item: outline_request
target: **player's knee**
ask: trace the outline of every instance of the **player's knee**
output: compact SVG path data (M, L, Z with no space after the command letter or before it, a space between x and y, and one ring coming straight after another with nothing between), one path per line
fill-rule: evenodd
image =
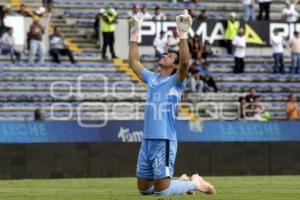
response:
M154 186L150 186L149 188L141 187L137 188L139 189L140 194L145 195L150 195L154 193Z

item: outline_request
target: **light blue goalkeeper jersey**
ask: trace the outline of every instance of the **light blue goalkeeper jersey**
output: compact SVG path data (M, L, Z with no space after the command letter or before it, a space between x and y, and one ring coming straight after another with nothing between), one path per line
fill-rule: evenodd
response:
M175 128L175 122L177 110L177 106L180 101L182 94L184 88L186 84L186 79L181 84L178 80L176 74L166 77L162 77L159 73L155 73L148 70L144 68L142 72L142 79L147 85L147 99L145 107L144 133L144 139L156 139L177 140Z

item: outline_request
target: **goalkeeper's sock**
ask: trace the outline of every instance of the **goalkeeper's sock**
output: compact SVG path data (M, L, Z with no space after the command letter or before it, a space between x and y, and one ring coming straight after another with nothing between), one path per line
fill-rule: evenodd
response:
M190 191L195 191L197 190L197 186L192 182L191 181L187 181L173 180L172 182L171 180L170 186L166 189L162 191L158 192L153 192L157 195L165 196L176 195L180 195L185 194Z
M145 190L139 192L143 195L149 195L154 193L154 186L151 186L151 187Z

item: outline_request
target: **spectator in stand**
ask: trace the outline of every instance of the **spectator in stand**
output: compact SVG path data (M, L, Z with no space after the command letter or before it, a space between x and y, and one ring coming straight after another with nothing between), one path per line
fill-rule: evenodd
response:
M54 30L54 34L50 35L49 39L50 47L50 54L52 57L54 62L57 63L61 63L60 59L59 58L60 55L67 55L69 58L71 63L76 63L72 53L68 47L64 38L58 27L55 27Z
M30 27L29 35L30 41L29 62L29 63L33 63L34 56L38 53L39 59L39 63L43 63L44 61L44 45L42 41L42 37L44 33L44 27L41 26L40 22L40 18L36 16L33 17L33 22Z
M149 13L147 8L145 4L142 8L142 12L144 16L144 20L152 20L153 18L152 14Z
M166 53L167 45L167 40L165 36L165 32L163 31L161 31L159 36L156 37L153 42L153 46L155 51L155 56L159 59Z
M98 33L101 33L100 27L100 23L102 15L105 13L105 9L101 8L100 10L99 8L97 15L95 17L94 26L93 24L94 31L95 35L94 33L94 38L98 40L100 43L100 35L102 35Z
M205 9L201 9L200 12L200 13L197 19L202 21L206 21L207 20L206 11Z
M203 92L211 91L218 92L218 89L213 77L210 72L209 69L209 64L207 63L203 63L203 64L199 71L199 78L202 82L203 80Z
M172 35L168 37L168 42L167 47L168 45L168 52L170 53L174 53L178 54L179 52L179 47L180 39L176 28L175 27L172 31Z
M228 20L227 21L225 25L225 29L224 38L226 43L227 51L228 54L233 54L233 49L232 42L233 40L236 36L240 27L240 25L239 21L236 20L236 13L232 12L234 13L231 13Z
M245 98L247 103L254 103L254 100L257 95L257 92L255 88L253 87L252 89L251 87L250 94L246 95L246 97Z
M234 58L235 64L234 69L234 73L243 73L244 71L245 64L244 59L246 52L246 45L245 32L244 28L240 28L238 34L232 42L232 44L234 48Z
M265 14L264 16L264 20L268 21L270 19L269 15L270 11L270 7L272 2L272 0L257 0L257 1L259 5L259 11L258 20L263 20L263 13Z
M46 8L48 13L51 13L53 8L53 0L42 0L43 6L45 8Z
M201 61L202 55L202 43L199 35L195 35L190 41L189 44L189 48L191 55L191 57L194 63L200 64L202 60Z
M243 17L244 21L248 22L249 21L255 21L256 17L255 12L255 0L242 0L243 7L244 9L244 13Z
M271 38L271 43L273 52L274 64L273 72L276 73L281 73L283 74L285 70L284 69L284 51L283 44L284 40L282 36L279 35L279 30L277 29L275 29Z
M300 41L299 32L295 31L294 33L294 37L289 41L289 45L292 57L292 64L291 73L299 74L300 64Z
M245 110L247 105L246 98L244 97L240 97L239 99L240 107L240 111L239 109L240 113L240 117L241 119L245 118L246 114L245 116L245 111L247 110Z
M202 51L202 58L204 62L207 62L207 57L212 56L213 54L213 52L208 39L206 39L203 46Z
M167 20L167 18L165 14L161 11L160 7L157 6L154 10L153 22L154 21L163 21Z
M265 120L263 118L263 113L265 112L265 108L261 101L260 102L260 98L261 97L257 96L254 98L254 102L252 110L253 116L253 118L251 119L261 121Z
M134 4L131 11L130 10L127 14L129 17L134 16L136 16L139 12L140 14L140 7L138 5Z
M193 21L197 20L197 16L194 9L188 9L188 14L192 17Z
M114 34L116 29L117 19L118 14L116 10L114 8L110 7L105 11L107 12L103 13L101 23L101 29L103 36L102 58L104 60L106 60L107 59L106 52L107 47L109 46L110 52L113 59L117 58L116 54L115 53L114 46L115 38Z
M293 23L298 21L299 14L298 13L296 10L296 6L298 2L298 0L294 0L296 1L286 1L285 4L286 7L282 10L282 19L289 23Z
M204 81L200 80L199 72L199 68L197 63L193 63L191 67L188 72L189 84L190 88L192 92L197 92L202 93L203 91L203 82Z
M286 116L288 120L298 120L300 115L300 108L299 110L297 102L297 98L294 94L290 94L289 97L288 104L287 102L286 109Z
M15 39L13 35L13 29L10 27L8 27L6 32L2 35L1 42L1 46L0 44L1 50L2 55L10 55L11 62L14 63L19 63L20 61L21 56L20 52L18 52L15 48Z
M19 7L19 9L17 11L18 14L24 17L32 17L33 15L33 13L29 10L28 9L25 4L21 4Z
M34 121L43 121L44 120L44 116L42 110L40 109L36 109L34 112Z
M253 116L253 112L252 111L254 107L254 103L256 96L257 98L257 93L255 88L251 88L250 93L251 94L246 95L245 99L246 101L245 109L246 108L244 115L245 113L247 117L251 117Z

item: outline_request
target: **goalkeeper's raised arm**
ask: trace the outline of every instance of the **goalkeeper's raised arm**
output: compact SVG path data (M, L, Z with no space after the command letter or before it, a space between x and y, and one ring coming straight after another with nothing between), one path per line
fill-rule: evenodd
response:
M189 59L190 59L188 43L187 41L188 37L188 30L191 28L192 24L192 19L187 10L184 10L184 14L182 15L176 16L176 21L180 39L180 43L179 60L179 66L177 72L178 81L180 82L184 82L186 75L187 77L189 63Z
M143 65L140 61L140 58L138 48L138 43L137 45L140 29L141 31L141 26L143 22L143 17L144 17L142 13L139 14L130 18L128 22L130 27L130 35L129 54L129 61L130 67L132 67L136 74L141 78L141 74L143 70Z

